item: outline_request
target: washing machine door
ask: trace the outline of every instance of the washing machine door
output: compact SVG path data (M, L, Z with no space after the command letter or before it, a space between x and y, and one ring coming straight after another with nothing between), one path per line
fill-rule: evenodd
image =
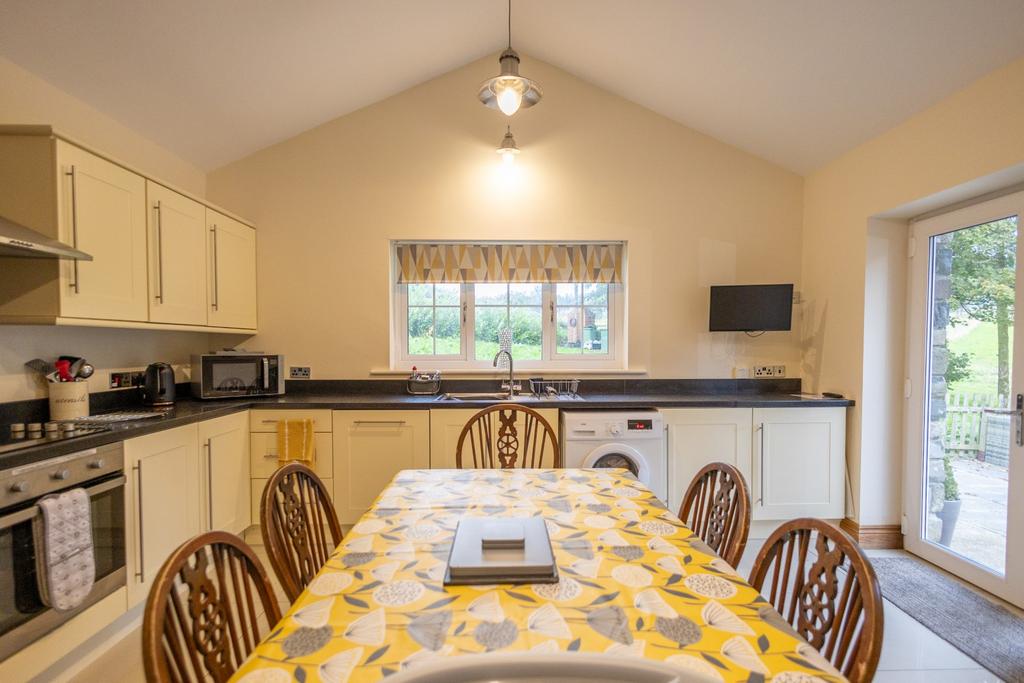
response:
M614 443L609 443L598 446L585 457L581 466L585 468L624 468L629 470L641 483L650 486L651 482L650 475L650 465L646 458L634 448L626 444Z

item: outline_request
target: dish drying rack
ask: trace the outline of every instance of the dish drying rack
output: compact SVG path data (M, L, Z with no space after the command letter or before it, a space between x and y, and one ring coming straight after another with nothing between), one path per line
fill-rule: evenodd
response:
M554 396L567 396L575 398L579 398L578 392L580 383L580 379L557 379L529 378L529 385L532 394L539 397Z

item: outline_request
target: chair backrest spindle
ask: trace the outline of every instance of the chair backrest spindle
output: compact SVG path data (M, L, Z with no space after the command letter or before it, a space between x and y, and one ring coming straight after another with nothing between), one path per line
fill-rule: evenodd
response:
M324 564L342 539L342 531L334 508L324 484L311 469L302 463L291 462L277 470L269 479L264 489L260 505L261 531L270 563L289 599L294 602Z
M771 579L767 599L789 624L853 683L866 683L871 680L877 667L883 635L883 608L878 581L870 562L854 541L844 532L821 520L805 518L783 524L767 540L756 558L749 582L764 595L765 582Z
M726 463L715 462L703 467L694 478L686 491L679 513L680 519L731 566L737 566L745 548L749 531L751 515L749 491L745 480L737 468Z
M213 681L220 683L229 679L269 629L280 620L281 616L269 578L250 547L233 534L217 531L198 536L180 546L165 562L154 579L145 608L143 627L143 659L147 682L157 683Z
M528 407L515 404L499 404L483 409L470 418L460 434L456 454L457 468L470 467L477 469L562 467L557 437L552 427L540 413Z

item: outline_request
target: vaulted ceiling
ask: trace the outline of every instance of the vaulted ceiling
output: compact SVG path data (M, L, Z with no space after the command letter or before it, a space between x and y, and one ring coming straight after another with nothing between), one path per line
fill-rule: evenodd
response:
M529 76L528 57L539 58L670 118L803 174L900 122L996 68L1024 54L1024 0L514 0L513 45L527 57L522 70ZM147 136L204 169L212 169L326 121L372 103L505 47L505 0L176 0L172 2L49 0L0 0L0 54Z

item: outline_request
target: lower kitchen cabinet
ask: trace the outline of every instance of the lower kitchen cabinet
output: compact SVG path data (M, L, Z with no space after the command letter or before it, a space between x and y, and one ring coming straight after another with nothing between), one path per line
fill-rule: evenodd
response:
M252 479L265 479L270 477L279 467L276 433L252 433L250 437L250 467ZM333 477L333 457L332 434L328 432L314 432L313 469L321 479L329 479Z
M200 467L198 427L193 424L127 440L124 444L125 465L128 475L126 490L126 530L127 602L129 608L145 600L154 576L167 557L182 543L200 532L202 524L200 498Z
M700 468L713 462L725 462L738 468L746 480L751 494L752 516L753 520L786 520L806 516L837 520L845 515L845 408L686 408L662 410L668 434L669 507L677 512L687 488Z
M846 408L757 408L752 411L754 430L751 487L754 519L780 520L801 517L814 517L826 519L842 518L845 513L845 436Z
M341 524L354 524L369 507L397 472L404 469L427 469L430 465L430 425L429 410L361 410L357 411L333 411L334 503Z
M457 468L456 455L459 438L463 429L472 417L479 412L478 408L465 409L457 408L455 409L444 409L430 410L430 467L437 469L453 469ZM555 408L535 409L550 424L556 435L559 435L559 410ZM547 446L544 455L544 462L553 462L552 446ZM517 427L521 422L521 417L517 422Z
M222 530L240 535L250 524L250 468L249 419L247 411L202 422L198 424L198 437L201 450L201 473L203 506L201 511L205 530Z
M661 411L667 432L669 498L668 502L670 510L677 512L688 487L699 470L710 462L723 462L736 466L749 483L751 479L752 417L751 408L685 408L681 409L665 409Z

